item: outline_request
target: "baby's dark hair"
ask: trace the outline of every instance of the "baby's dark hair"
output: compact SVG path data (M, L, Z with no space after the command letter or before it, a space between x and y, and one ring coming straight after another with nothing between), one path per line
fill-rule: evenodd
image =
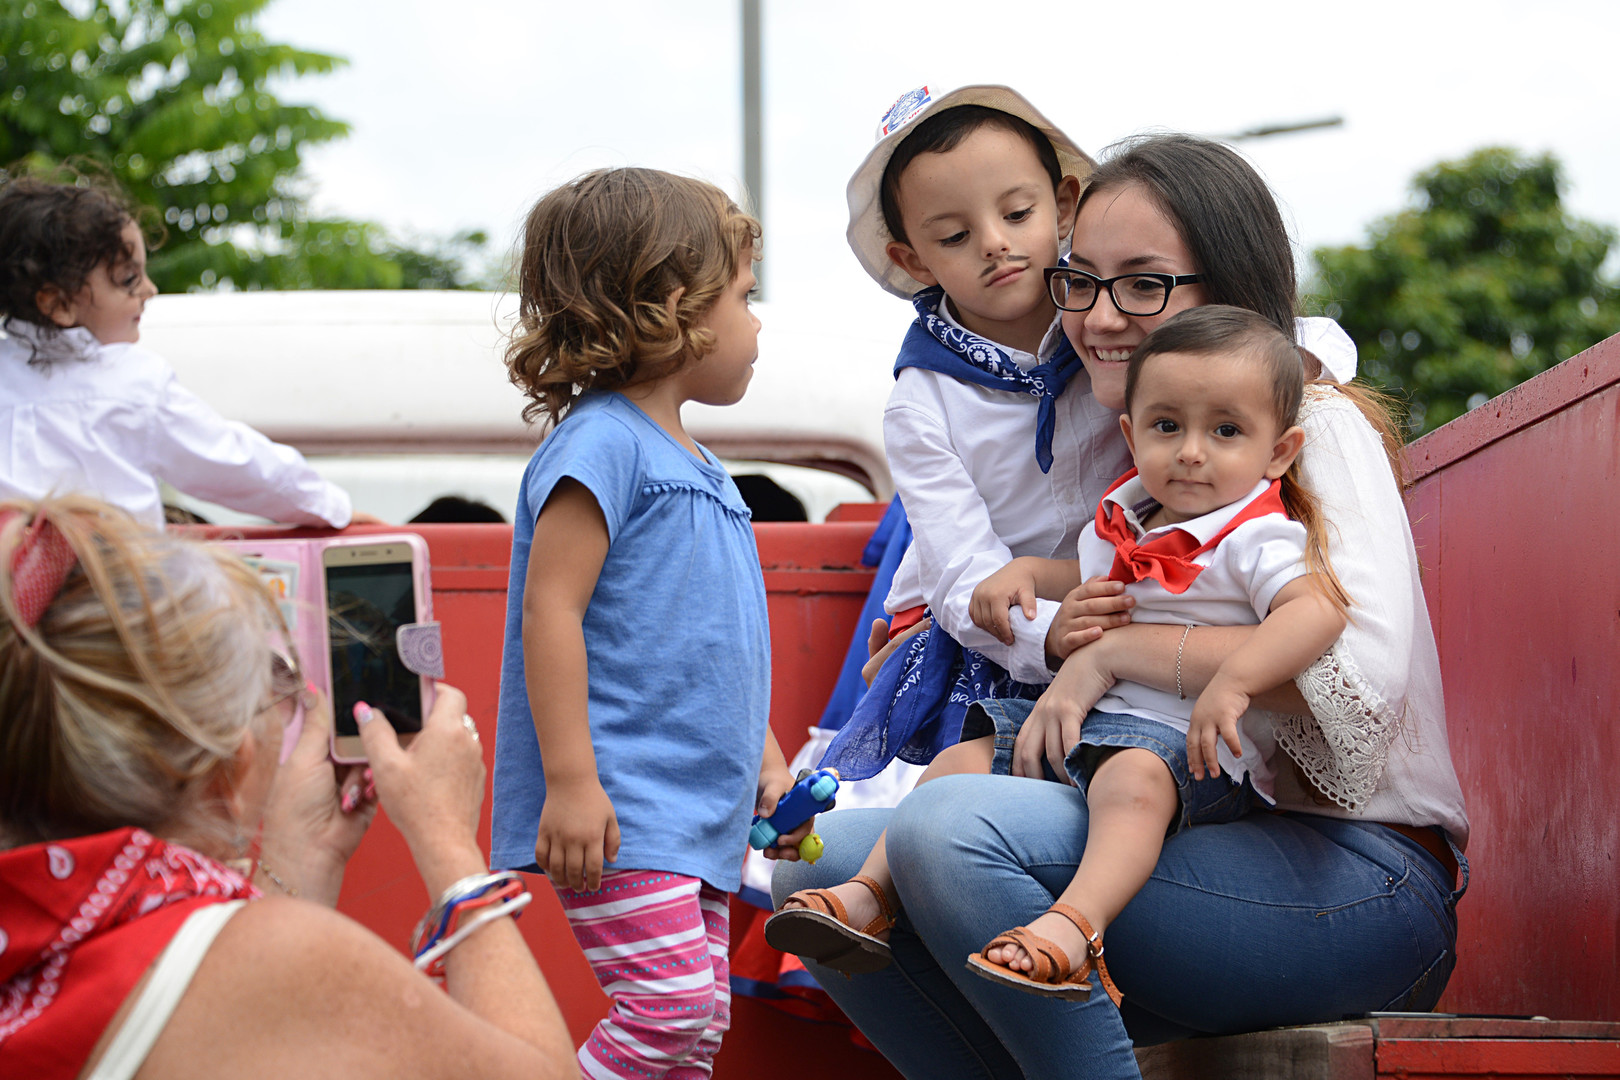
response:
M1280 432L1296 425L1303 397L1304 364L1298 347L1267 318L1251 310L1227 305L1213 304L1193 308L1169 318L1146 337L1132 353L1126 373L1125 412L1131 414L1143 366L1151 357L1172 353L1200 356L1242 353L1261 364L1273 389L1273 414Z
M68 298L82 291L95 267L104 262L119 263L135 257L122 234L129 222L142 223L142 214L108 177L80 175L78 182L54 183L40 177L13 175L0 184L0 318L14 318L54 332L58 327L38 308L38 293L49 286Z
M1125 412L1131 416L1143 369L1149 359L1169 354L1197 357L1241 354L1261 365L1273 389L1272 405L1279 435L1297 424L1304 394L1304 360L1296 344L1267 317L1245 308L1216 304L1191 308L1168 319L1147 336L1132 353L1126 375ZM1281 479L1281 497L1290 517L1306 529L1305 566L1320 581L1322 594L1348 619L1351 599L1333 570L1328 554L1327 523L1318 499L1302 475L1303 452L1296 456Z
M928 153L945 153L954 149L971 134L984 127L998 128L1019 135L1032 145L1055 190L1062 184L1062 171L1056 151L1048 137L1024 119L998 109L980 105L960 105L932 114L921 121L899 143L885 168L880 186L880 205L884 223L893 239L901 243L910 243L903 224L899 198L899 181L906 168L921 155Z
M619 168L590 172L542 196L526 218L518 269L519 321L505 356L510 378L530 399L523 412L526 422L543 415L556 423L585 389L613 390L667 376L715 347L714 334L698 325L755 254L762 232L759 224L713 184L646 168Z

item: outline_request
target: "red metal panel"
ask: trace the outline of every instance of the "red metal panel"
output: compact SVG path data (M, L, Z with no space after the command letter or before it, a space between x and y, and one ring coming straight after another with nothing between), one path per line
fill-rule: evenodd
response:
M1379 1040L1376 1047L1376 1076L1408 1080L1447 1080L1464 1077L1489 1077L1501 1080L1565 1077L1598 1078L1620 1078L1620 1042L1584 1040L1495 1040L1489 1039Z
M1460 962L1441 1007L1451 1011L1542 1015L1576 1019L1620 1019L1620 867L1620 664L1620 544L1620 338L1613 338L1419 441L1409 451L1418 480L1408 499L1444 671L1450 742L1472 820L1472 885L1460 908Z

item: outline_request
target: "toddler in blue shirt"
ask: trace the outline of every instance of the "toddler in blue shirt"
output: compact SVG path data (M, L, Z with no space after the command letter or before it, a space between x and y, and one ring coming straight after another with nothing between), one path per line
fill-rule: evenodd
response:
M526 221L520 269L520 322L506 357L511 377L531 398L525 414L555 422L526 469L515 517L494 782L493 864L548 873L581 947L615 1006L578 1052L584 1075L650 1077L706 1071L729 1021L727 892L738 888L752 813L769 813L793 781L768 726L770 645L764 585L748 509L721 464L685 432L680 412L686 401L730 405L743 397L756 359L759 322L749 309L759 225L710 184L643 168L590 172L541 198ZM791 858L808 825L781 838L771 854Z

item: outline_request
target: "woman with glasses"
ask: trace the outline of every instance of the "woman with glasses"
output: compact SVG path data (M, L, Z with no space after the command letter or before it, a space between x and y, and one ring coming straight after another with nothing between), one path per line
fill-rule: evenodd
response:
M1132 1044L1335 1020L1377 1009L1425 1010L1436 1002L1455 962L1455 903L1466 885L1466 816L1447 747L1438 663L1388 439L1358 408L1359 391L1319 385L1306 389L1304 470L1329 522L1331 562L1352 600L1350 624L1337 644L1297 680L1256 699L1269 716L1279 812L1185 830L1167 840L1152 878L1107 930L1107 962L1124 1004L1095 991L1084 1001L1036 1000L970 973L966 959L1014 922L1053 940L1068 932L1048 909L1075 872L1086 840L1087 810L1080 791L1058 783L978 775L949 776L921 786L896 809L835 812L817 820L828 853L819 863L781 866L773 883L778 896L847 879L886 825L888 857L904 912L889 939L892 965L848 979L811 967L826 990L900 1071L914 1077L1136 1077ZM1122 408L1127 360L1149 331L1179 311L1211 302L1246 307L1298 336L1308 377L1349 378L1329 332L1296 325L1292 250L1271 193L1243 159L1222 144L1166 135L1132 144L1098 169L1081 199L1069 267L1047 272L1054 298L1100 405ZM1195 696L1252 628L1132 624L1112 589L1095 584L1084 601L1108 627L1094 644L1059 652L1103 681L1121 679ZM1063 777L1062 758L1081 719L1053 708L1027 735Z
M482 758L462 694L442 685L422 732L407 751L376 713L361 728L380 797L406 840L430 897L446 896L443 915L468 933L442 936L446 995L387 943L333 911L345 867L375 811L357 768L339 779L327 757L332 717L290 660L271 649L283 629L275 603L255 572L227 552L150 531L104 502L71 497L0 504L0 1075L37 1078L219 1077L577 1076L570 1039L547 985L511 919L522 884L504 881L464 900L491 875L475 836L483 790ZM278 767L284 728L303 726L286 762Z

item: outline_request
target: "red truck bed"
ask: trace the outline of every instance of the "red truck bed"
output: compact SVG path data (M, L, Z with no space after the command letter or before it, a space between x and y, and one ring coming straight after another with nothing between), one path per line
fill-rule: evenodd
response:
M1620 1076L1620 867L1620 548L1612 535L1620 526L1620 341L1617 336L1420 440L1409 449L1409 504L1442 658L1452 750L1473 818L1472 885L1461 906L1460 963L1440 1007L1451 1012L1550 1017L1556 1021L1391 1018L1182 1043L1141 1053L1148 1076L1312 1077ZM773 641L773 728L790 757L823 708L872 576L857 564L872 516L852 509L854 521L756 525L768 593ZM494 717L511 530L498 526L420 526L432 551L435 613L445 625L446 672L486 724ZM843 1028L807 1025L752 999L739 997L716 1077L894 1077L876 1054L852 1045ZM350 866L340 907L402 947L427 902L398 834L381 819ZM536 881L537 899L521 922L578 1040L607 1008L548 888ZM754 910L735 904L734 932L739 938Z

